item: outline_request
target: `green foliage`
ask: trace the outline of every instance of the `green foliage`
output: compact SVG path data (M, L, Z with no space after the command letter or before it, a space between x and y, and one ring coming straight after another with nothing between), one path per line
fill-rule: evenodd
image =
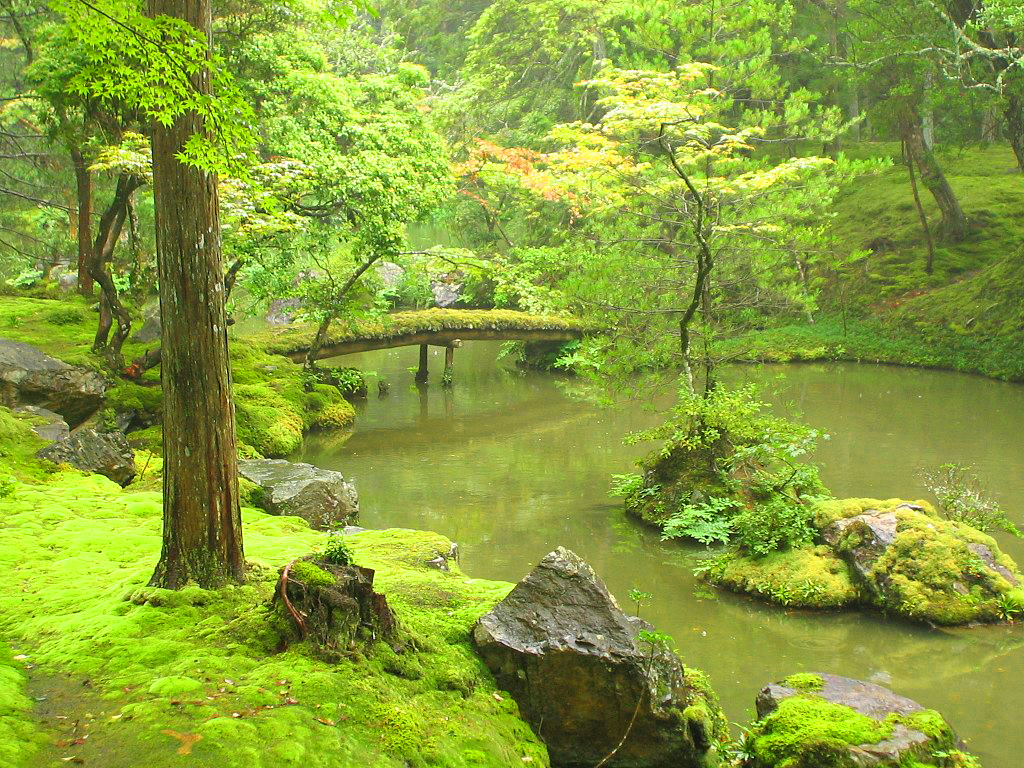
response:
M756 556L809 543L813 537L814 504L827 494L814 466L797 461L813 449L820 432L762 412L767 406L756 398L753 387L732 390L719 386L702 396L683 388L667 420L657 428L629 436L629 442L654 439L665 440L663 448L643 461L644 475L620 476L613 492L626 498L627 507L641 514L652 507L656 512L647 516L661 524L664 538L689 537L707 544L714 542L731 543ZM694 465L701 467L699 475L694 475Z
M325 545L321 555L321 559L330 564L343 566L352 565L354 561L354 555L344 536L336 534L329 537Z
M937 497L942 511L948 519L964 523L983 532L995 529L999 529L1019 537L1024 536L1009 519L1006 513L991 496L971 467L955 463L945 463L937 469L923 473L924 486Z
M633 587L629 592L629 599L636 604L636 609L635 615L639 617L641 605L653 598L653 594Z

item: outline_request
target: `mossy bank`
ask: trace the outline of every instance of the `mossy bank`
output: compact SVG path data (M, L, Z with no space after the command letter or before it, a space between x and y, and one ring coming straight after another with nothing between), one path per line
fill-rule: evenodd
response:
M158 493L125 491L101 477L57 471L41 481L10 483L0 505L0 562L12 587L0 596L0 635L22 660L0 657L0 755L19 768L77 757L101 766L167 765L187 753L189 766L472 766L547 765L546 751L519 717L513 701L497 694L493 681L468 644L470 625L508 592L512 585L466 578L456 569L444 574L424 563L449 546L448 540L436 534L393 530L361 533L348 541L358 563L377 570L376 588L386 594L407 639L404 648L377 642L330 665L297 642L278 653L289 628L270 604L281 565L323 546L326 539L297 518L273 517L246 508L243 512L249 578L247 585L212 592L194 588L173 592L146 587L160 547L161 504ZM92 717L74 740L51 730L57 721L39 722L32 715L21 689L25 664L35 667L29 674L68 675L64 684Z
M232 335L230 349L240 453L247 456L284 456L298 449L306 430L317 428L344 428L353 424L355 412L338 387L321 381L304 373L302 368L284 357L269 353L259 344L246 337ZM0 337L37 346L49 355L68 363L102 370L110 381L102 411L95 417L100 427L112 428L121 420L132 425L128 438L138 447L159 452L161 439L159 426L161 403L158 368L147 371L138 382L128 381L105 369L101 358L90 351L95 331L96 315L86 300L78 295L51 299L0 296ZM129 341L123 349L126 360L142 355L150 345Z

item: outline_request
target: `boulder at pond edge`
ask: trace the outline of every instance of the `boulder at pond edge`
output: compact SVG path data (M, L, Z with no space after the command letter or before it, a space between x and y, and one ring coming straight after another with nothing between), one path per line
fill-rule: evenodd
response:
M572 552L561 547L545 557L492 611L481 618L473 629L473 643L501 687L511 692L522 714L547 745L553 766L591 768L616 751L605 765L686 768L706 765L714 760L718 742L724 737L726 722L714 695L701 673L685 668L676 655L650 636L651 626L638 618L626 616L591 567Z

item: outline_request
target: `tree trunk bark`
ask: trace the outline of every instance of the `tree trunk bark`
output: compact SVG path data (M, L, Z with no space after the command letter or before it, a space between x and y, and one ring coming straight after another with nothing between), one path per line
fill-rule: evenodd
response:
M92 191L91 176L83 154L77 146L70 149L76 180L77 205L78 279L78 290L82 295L91 296L93 289L93 283L89 268L92 256L91 216L92 212Z
M904 123L909 156L917 166L922 182L932 195L942 214L940 230L945 238L954 242L962 240L966 237L968 227L966 217L953 190L937 162L931 149L927 146L922 128L922 122L916 110L911 110Z
M176 156L191 135L206 131L202 117L186 112L167 127L154 120L152 127L153 177L162 334L161 375L163 398L163 548L150 584L175 589L193 581L206 589L244 580L244 561L238 489L237 453L227 337L217 182L215 174L181 164ZM149 0L149 14L182 19L211 41L211 8L209 0ZM205 69L193 77L193 86L205 93L212 92L210 73Z

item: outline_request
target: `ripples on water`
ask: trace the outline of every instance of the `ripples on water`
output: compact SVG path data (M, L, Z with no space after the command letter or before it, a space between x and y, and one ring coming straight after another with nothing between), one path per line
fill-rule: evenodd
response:
M786 611L742 597L717 592L696 581L691 571L703 548L661 542L654 532L636 527L607 495L610 474L632 471L632 462L651 446L623 446L623 434L657 424L658 416L641 402L607 410L567 396L557 377L520 373L497 361L498 344L474 342L457 351L455 389L443 390L438 384L444 357L432 357L433 387L415 388L408 368L416 363L416 347L349 356L342 363L378 372L392 383L390 396L360 405L357 430L349 437L310 437L298 458L341 471L357 483L366 527L396 526L437 530L460 543L463 569L473 576L516 581L556 545L569 546L592 564L626 608L629 588L638 587L655 595L641 615L674 636L685 662L708 671L731 720L743 721L752 715L754 694L762 684L800 670L826 671L876 681L943 712L989 768L1012 768L1024 752L1024 730L1017 728L1017 713L1024 709L1024 629L1017 626L945 632L886 620L874 614ZM920 497L919 469L951 461L973 463L1019 526L1024 523L1024 387L944 372L841 364L736 368L731 376L770 385L774 407L833 434L818 452L826 483L841 496ZM1001 535L1000 544L1023 564L1024 545Z

